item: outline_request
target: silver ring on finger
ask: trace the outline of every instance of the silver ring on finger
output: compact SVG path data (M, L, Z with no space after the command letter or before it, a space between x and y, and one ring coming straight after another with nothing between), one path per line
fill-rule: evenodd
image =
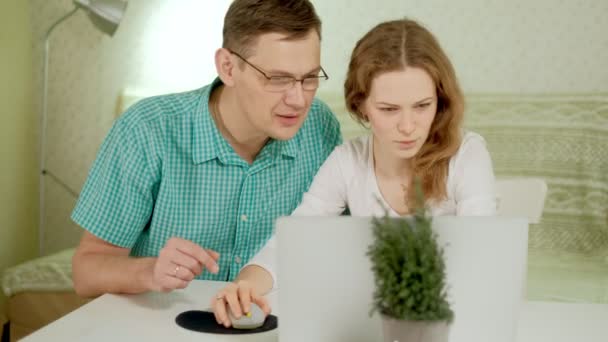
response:
M173 273L174 277L177 277L177 275L180 269L180 265L177 265L175 268Z

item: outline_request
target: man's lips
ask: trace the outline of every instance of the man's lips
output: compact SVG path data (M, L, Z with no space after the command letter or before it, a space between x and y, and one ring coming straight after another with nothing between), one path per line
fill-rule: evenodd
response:
M291 126L296 125L299 121L300 115L296 114L276 114L278 120L282 125L287 126Z

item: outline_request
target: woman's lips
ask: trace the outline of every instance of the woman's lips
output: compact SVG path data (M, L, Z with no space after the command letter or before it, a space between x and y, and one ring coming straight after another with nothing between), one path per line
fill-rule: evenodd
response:
M394 142L398 145L399 149L402 149L407 150L412 148L415 147L416 143L417 140L399 140L401 141L396 141Z

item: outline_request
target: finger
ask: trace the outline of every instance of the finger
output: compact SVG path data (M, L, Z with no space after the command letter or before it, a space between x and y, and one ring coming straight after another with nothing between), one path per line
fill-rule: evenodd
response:
M222 320L222 318L218 309L219 307L219 303L222 299L221 298L221 292L217 292L210 300L210 309L211 309L218 324L221 324Z
M174 264L173 273L169 274L168 275L182 280L188 282L192 281L195 277L195 274L186 267L179 266Z
M242 311L246 314L250 312L251 294L251 290L249 286L243 283L240 283L238 289L238 295L241 305Z
M221 301L214 298L212 298L210 303L210 307L212 311L217 324L221 324L222 321L220 317L219 316L217 308L218 302Z
M203 248L196 244L190 241L184 239L176 238L172 238L169 243L181 252L186 254L194 258L198 261L208 270L213 273L216 273L220 270L216 262Z
M175 289L181 289L186 288L189 282L182 280L172 276L167 275L162 278L160 286L161 287L161 291L165 292L169 292Z
M260 307L267 317L271 312L271 308L269 303L266 297L260 296L256 295L258 294L253 294L252 297L252 301Z
M213 260L217 262L219 259L220 255L219 253L215 251L210 249L206 249L206 252L211 256Z
M214 314L219 325L220 324L225 324L226 321L229 321L228 314L227 316L226 306L225 302L223 298L221 299L213 298L214 303L212 303L212 306L214 310Z
M202 247L191 241L175 237L172 237L167 243L166 247L171 250L176 250L192 258L201 265L201 273L203 265L210 270L213 271L214 267L213 260L210 263L209 259L212 259L210 256Z
M191 256L180 251L173 246L167 245L159 252L159 260L161 268L163 263L169 267L163 267L162 269L164 273L171 275L175 275L175 267L178 266L188 268L193 274L198 275L202 272L203 267L201 263L199 263L197 259Z
M186 268L190 272L196 276L202 273L203 267L196 259L186 254L185 254L178 250L174 250L171 252L169 252L162 256L168 258L174 266L179 266L182 268Z
M230 310L233 316L237 319L241 318L242 314L242 312L237 294L237 292L233 290L233 291L226 292L224 298L227 303Z

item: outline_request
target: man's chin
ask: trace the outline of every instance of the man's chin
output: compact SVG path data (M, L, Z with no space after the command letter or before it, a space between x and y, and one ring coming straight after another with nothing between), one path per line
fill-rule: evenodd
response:
M291 139L296 135L299 130L301 126L301 125L296 126L298 127L283 127L275 129L271 132L270 137L273 139L278 140L282 140L282 141Z

